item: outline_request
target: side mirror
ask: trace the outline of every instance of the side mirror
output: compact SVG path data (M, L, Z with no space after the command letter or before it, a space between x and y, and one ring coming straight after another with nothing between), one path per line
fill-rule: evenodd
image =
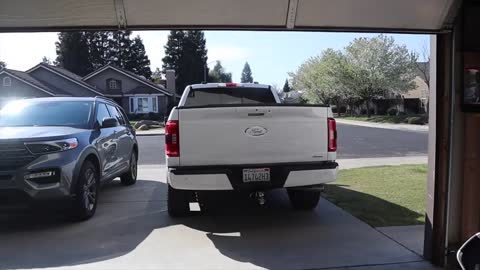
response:
M115 118L104 118L101 125L101 128L109 128L118 126L118 120Z
M463 270L476 270L480 269L480 233L477 233L464 243L457 253L457 259L462 269Z

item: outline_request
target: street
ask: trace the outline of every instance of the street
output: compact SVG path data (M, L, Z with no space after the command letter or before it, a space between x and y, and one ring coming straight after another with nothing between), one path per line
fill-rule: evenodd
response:
M421 156L427 155L427 147L428 133L375 128L350 125L338 124L338 153L337 157L340 159L365 158L384 157ZM149 165L158 164L165 164L164 149L164 136L138 136L140 156L139 164Z

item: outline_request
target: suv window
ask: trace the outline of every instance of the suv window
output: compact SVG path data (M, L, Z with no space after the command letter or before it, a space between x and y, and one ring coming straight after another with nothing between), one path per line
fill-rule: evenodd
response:
M129 126L130 124L127 116L123 110L119 107L116 108L119 113L119 114L123 119L124 122L126 126Z
M117 107L111 105L107 105L108 111L109 111L111 116L116 118L119 124L123 126L125 125L125 121L122 115L119 111Z
M99 125L101 125L103 121L104 118L109 118L111 117L109 113L105 104L104 103L100 103L97 107L97 113L96 118Z
M273 94L270 89L264 88L255 88L233 87L224 88L220 87L216 88L207 88L191 89L185 103L185 107L216 105L226 105L233 104L231 105L246 104L275 104L276 102Z
M93 110L93 102L89 101L62 101L40 100L17 100L9 103L0 110L0 127L11 126L65 126L81 128L88 128Z

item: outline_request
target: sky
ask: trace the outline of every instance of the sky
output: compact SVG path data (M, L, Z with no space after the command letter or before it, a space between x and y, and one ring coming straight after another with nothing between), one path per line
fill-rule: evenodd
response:
M378 34L360 33L303 32L273 32L251 31L205 31L207 43L209 67L213 67L216 60L220 60L227 72L232 72L234 82L240 81L241 72L246 61L250 64L255 82L267 84L274 84L281 88L289 72L293 72L308 58L318 55L327 48L342 49L356 38L363 37L372 37ZM1 33L0 38L0 60L7 63L7 68L15 69L24 71L38 64L44 56L52 60L56 59L55 43L58 39L57 33ZM147 54L151 62L152 71L162 66L162 59L164 55L164 49L169 31L134 31L132 35L139 35L143 39ZM422 54L423 48L429 48L430 40L429 35L416 35L394 34L388 36L393 36L398 44L406 45L409 50Z

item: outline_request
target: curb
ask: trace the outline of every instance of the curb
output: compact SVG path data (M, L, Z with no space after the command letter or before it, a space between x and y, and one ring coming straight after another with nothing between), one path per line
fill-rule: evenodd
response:
M378 128L394 130L408 131L417 132L428 132L429 130L429 126L427 125L418 125L404 124L374 123L352 120L348 120L336 118L336 122L340 124L351 125L367 127L374 128Z
M163 136L166 134L162 133L136 133L137 138L138 137L149 136Z

